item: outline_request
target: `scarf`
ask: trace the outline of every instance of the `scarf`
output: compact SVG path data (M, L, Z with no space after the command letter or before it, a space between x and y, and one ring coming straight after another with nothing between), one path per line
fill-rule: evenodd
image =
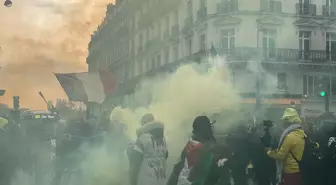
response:
M285 129L280 138L280 140L278 146L278 150L280 149L284 141L284 140L288 134L295 130L302 128L303 127L299 124L294 124L290 126L286 129ZM278 160L276 161L277 173L276 175L277 179L277 184L280 184L282 180L283 166L283 161Z

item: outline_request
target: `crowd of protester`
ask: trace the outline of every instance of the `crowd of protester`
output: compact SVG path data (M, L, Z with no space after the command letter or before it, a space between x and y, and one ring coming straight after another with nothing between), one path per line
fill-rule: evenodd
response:
M179 160L173 167L172 172L168 171L169 148L166 143L164 132L164 124L157 120L153 114L145 114L140 121L139 128L136 133L137 137L132 143L125 135L126 125L117 120L112 120L107 112L98 120L76 120L65 123L57 123L58 127L57 131L50 134L50 141L46 151L54 153L50 158L53 168L48 172L44 171L38 172L33 168L38 164L37 155L31 150L41 151L41 143L45 142L37 134L27 133L27 129L4 118L0 118L0 184L8 185L18 169L29 172L34 172L36 176L44 177L49 173L53 185L64 185L65 179L78 170L80 164L83 160L80 147L84 143L88 145L96 146L106 141L104 136L108 135L110 140L109 151L115 152L121 159L126 152L129 163L128 169L129 185L247 185L251 184L262 185L333 185L336 181L336 124L336 118L330 113L326 113L323 120L315 123L305 122L294 108L287 108L283 113L280 123L275 124L271 121L259 121L248 119L238 122L228 129L224 135L217 135L215 126L223 123L212 121L206 116L199 116L195 118L190 129L192 135L181 150Z

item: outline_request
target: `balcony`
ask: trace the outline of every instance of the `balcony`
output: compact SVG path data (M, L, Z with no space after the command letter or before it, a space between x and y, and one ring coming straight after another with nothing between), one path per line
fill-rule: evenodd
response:
M217 14L225 14L234 12L238 11L238 0L234 0L236 1L225 1L218 3L217 4Z
M269 3L268 3L263 6L262 5L261 3L261 8L260 8L262 12L278 13L281 13L282 11L282 2L278 1L269 1Z
M321 50L301 51L297 49L277 48L262 48L262 60L264 61L283 62L297 62L297 61L310 63L311 62L326 62L330 60L330 58L326 51ZM239 48L227 49L220 48L218 51L221 55L226 56L228 60L248 60L259 55L260 51L258 48L240 47Z
M336 17L336 11L334 9L336 8L328 6L325 5L322 7L323 11L323 16L325 16Z
M296 6L296 13L300 15L315 16L316 16L316 5L312 4L304 3L297 3Z
M207 14L207 7L203 7L197 11L197 19L198 21L206 18Z
M191 28L191 27L193 24L193 19L192 15L189 15L186 19L185 17L184 24L184 29L186 29Z

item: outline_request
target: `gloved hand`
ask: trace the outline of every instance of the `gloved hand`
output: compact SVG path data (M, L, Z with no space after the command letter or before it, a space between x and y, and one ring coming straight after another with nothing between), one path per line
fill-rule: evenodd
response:
M218 159L217 166L219 167L223 167L224 165L228 160L227 158L223 158L219 160Z

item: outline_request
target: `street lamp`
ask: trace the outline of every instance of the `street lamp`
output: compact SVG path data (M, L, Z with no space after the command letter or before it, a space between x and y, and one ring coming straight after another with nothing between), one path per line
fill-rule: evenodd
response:
M5 0L4 5L4 6L9 7L13 6L12 5L12 1L10 0Z

